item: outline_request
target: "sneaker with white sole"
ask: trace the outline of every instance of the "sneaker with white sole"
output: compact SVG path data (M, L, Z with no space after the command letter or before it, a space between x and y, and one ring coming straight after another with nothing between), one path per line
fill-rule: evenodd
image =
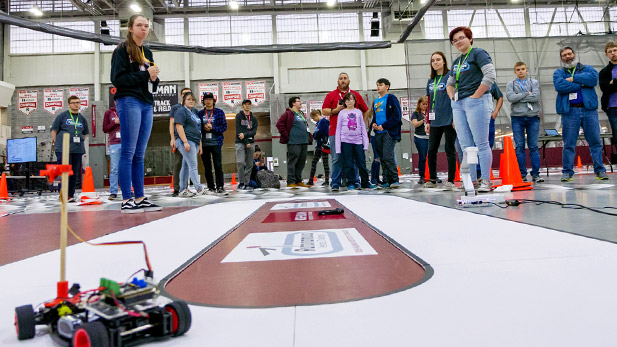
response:
M423 184L423 188L437 188L437 186L436 182L430 181L428 181Z
M137 205L135 201L132 199L130 199L121 203L121 213L130 213L128 214L137 213L141 213L145 212L141 207Z
M209 194L209 190L207 188L203 188L199 190L198 190L196 195L200 196L204 196Z
M535 182L539 183L544 182L544 179L539 175L535 176L532 176L532 181Z
M478 192L484 192L482 193L491 192L492 184L493 183L489 180L487 180L480 178L478 181L479 185L477 189Z
M164 208L151 202L145 197L140 201L135 201L136 206L137 206L146 212L151 212L160 211Z
M454 191L456 188L455 184L451 182L447 182L443 184L442 189L443 189L447 191Z
M192 192L187 189L186 189L179 193L178 197L187 198L191 198L195 196L196 194Z

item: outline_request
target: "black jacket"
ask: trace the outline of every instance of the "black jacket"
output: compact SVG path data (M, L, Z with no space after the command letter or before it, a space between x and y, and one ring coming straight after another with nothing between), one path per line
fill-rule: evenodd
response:
M615 65L609 61L609 64L600 71L599 76L599 82L600 88L602 92L601 101L601 109L606 112L608 109L608 104L610 95L617 92L617 77L616 79L612 79L612 75L612 71ZM613 84L610 84L611 80L612 80L613 80Z
M133 97L149 104L154 104L152 93L149 88L150 75L148 71L141 71L139 63L131 61L124 43L120 43L113 53L110 77L111 82L117 89L114 98L116 100L123 97ZM144 46L144 55L149 61L153 62L153 57L152 52L148 48ZM156 92L159 82L158 77L152 84L152 92Z

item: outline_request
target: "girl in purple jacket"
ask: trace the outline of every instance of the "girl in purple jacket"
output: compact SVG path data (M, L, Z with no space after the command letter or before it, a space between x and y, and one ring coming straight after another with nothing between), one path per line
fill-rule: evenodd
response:
M369 179L368 171L366 167L365 153L368 149L369 142L365 123L362 112L356 108L356 101L353 93L348 93L343 97L343 102L346 108L340 111L338 115L336 132L335 137L335 149L337 154L342 154L343 170L347 178L348 186L348 190L361 189L360 187L354 185L355 179L355 167L357 167L359 172L362 188L366 188L375 189L375 185L370 184Z

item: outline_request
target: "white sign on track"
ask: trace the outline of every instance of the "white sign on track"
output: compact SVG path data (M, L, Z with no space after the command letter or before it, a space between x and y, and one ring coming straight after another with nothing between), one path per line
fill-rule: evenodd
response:
M258 233L250 233L223 259L221 263L283 260L339 257L348 256L355 256L376 255L377 253L355 228L308 230Z
M280 203L273 206L270 210L278 210L297 209L320 208L331 207L330 203L326 201L312 201L308 202L304 202L286 203Z

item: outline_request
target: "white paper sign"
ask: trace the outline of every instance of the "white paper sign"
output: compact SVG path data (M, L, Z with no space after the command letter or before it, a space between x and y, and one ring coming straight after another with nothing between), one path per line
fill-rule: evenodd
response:
M302 107L301 105L301 110L306 116L308 112L308 102L306 101L302 101L301 103Z
M44 100L44 109L53 115L57 113L64 108L64 89L44 89L43 102Z
M309 112L311 112L314 110L319 110L321 111L323 103L323 101L318 101L313 100L309 101Z
M402 97L401 96L400 101L402 112L402 118L409 122L410 122L410 111L409 98L407 97Z
M83 112L89 105L89 88L69 88L69 95L72 96L78 96L81 102L80 112Z
M252 101L252 106L258 106L265 102L266 98L266 81L246 81L245 85L246 89L246 98Z
M199 93L200 97L199 98L202 104L203 104L203 94L206 92L214 93L213 94L215 98L215 102L218 101L219 97L219 83L217 82L208 82L206 83L199 83L198 87L199 89Z
M38 107L38 90L18 90L18 107L19 111L27 116L34 112Z
M242 101L242 82L222 82L223 92L223 102L230 107L234 107L240 105Z
M285 203L280 203L273 206L270 210L276 210L297 209L320 208L331 207L330 203L326 201L318 201L316 202L307 202Z
M306 259L340 257L347 256L359 256L376 255L377 253L355 228L346 228L342 229L332 229L253 233L249 234L223 259L221 263L236 262L266 261L281 260Z

